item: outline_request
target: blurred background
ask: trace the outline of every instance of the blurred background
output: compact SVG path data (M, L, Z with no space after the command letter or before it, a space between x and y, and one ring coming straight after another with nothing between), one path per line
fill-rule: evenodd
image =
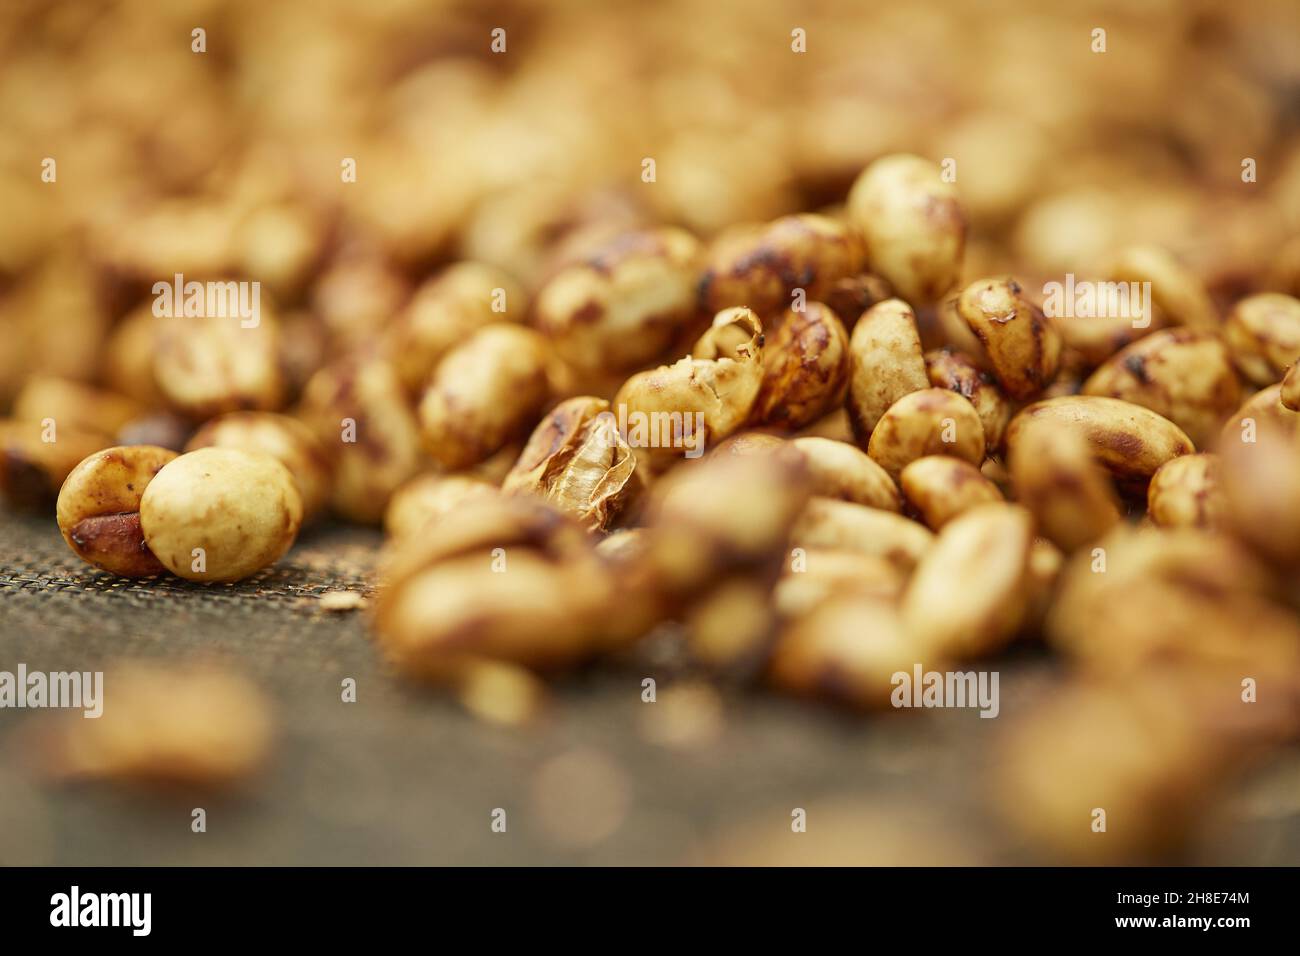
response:
M1085 271L1098 255L1125 242L1159 242L1184 258L1221 298L1297 279L1278 251L1300 228L1300 7L1282 0L1235 6L1212 2L935 3L519 2L45 3L16 0L0 15L0 401L34 368L89 379L111 327L160 275L256 276L283 308L308 308L337 335L397 309L410 284L441 262L465 256L498 264L534 287L564 237L585 224L657 220L681 224L706 237L729 224L835 205L867 161L897 149L958 161L958 186L972 226L967 273ZM57 185L40 179L46 156L57 161ZM1256 160L1258 182L1242 184L1242 161ZM656 160L657 182L641 182L642 159ZM192 53L192 29L206 30L206 54ZM356 160L356 183L341 182L342 159ZM795 29L805 30L806 53L791 52ZM505 53L490 49L495 28L505 29ZM1093 53L1095 28L1105 30L1105 53Z
M729 226L804 210L835 210L866 163L899 150L957 162L957 184L971 227L963 281L1000 271L1030 280L1086 271L1122 244L1156 242L1186 261L1220 305L1262 288L1300 294L1300 6L1293 1L983 2L461 0L78 2L9 0L0 7L0 414L35 373L102 386L147 404L156 399L139 361L150 345L127 318L161 277L258 279L281 314L291 387L335 357L369 349L423 280L447 263L469 258L502 267L532 292L586 230L645 223L675 223L706 239ZM389 683L360 722L337 707L338 679L384 680L360 622L303 608L326 588L367 582L378 536L358 529L308 540L256 588L229 593L168 581L145 587L90 578L45 525L4 516L0 665L93 667L123 654L166 655L221 648L277 700L283 750L270 772L237 802L219 804L224 837L195 843L186 802L42 789L12 768L0 771L0 861L121 863L766 862L942 863L1056 861L999 828L981 793L989 721L950 711L863 724L816 708L690 687L652 728L639 715L637 675L577 676L556 690L567 704L531 734L485 726L439 696ZM1224 863L1295 861L1300 764L1291 754L1241 791L1171 859ZM1052 693L1050 665L1014 660L1005 665L1003 713L1011 718ZM518 842L494 841L487 828L490 807L528 805ZM790 807L810 808L810 843L789 845ZM642 182L644 159L655 160L655 182Z

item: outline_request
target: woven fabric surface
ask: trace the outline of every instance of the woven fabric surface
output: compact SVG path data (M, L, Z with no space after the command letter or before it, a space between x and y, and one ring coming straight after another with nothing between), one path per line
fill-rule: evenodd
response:
M216 657L251 677L273 701L278 740L267 769L231 795L161 793L113 784L53 785L34 776L22 754L24 722L52 719L51 712L0 710L0 864L666 864L700 862L1029 863L989 806L986 789L1000 726L1053 688L1057 678L1048 660L1030 651L1002 664L1002 713L998 720L980 720L974 711L918 712L867 719L754 691L726 691L671 733L663 703L643 703L641 680L656 676L661 693L682 678L650 657L584 670L555 684L539 720L524 728L495 727L470 716L446 690L414 686L386 668L368 635L366 613L322 611L319 597L329 590L369 590L379 533L333 526L309 531L277 567L240 584L207 586L166 579L135 583L94 571L69 553L51 519L5 514L0 517L0 670L97 670L124 658ZM1300 857L1300 757L1291 750L1233 794L1198 836L1186 861L1209 863L1284 863ZM200 805L207 811L207 832L191 832L191 811ZM347 676L357 680L357 702L343 703L340 686ZM807 833L792 833L791 813L806 810ZM492 832L493 811L506 811L506 833Z

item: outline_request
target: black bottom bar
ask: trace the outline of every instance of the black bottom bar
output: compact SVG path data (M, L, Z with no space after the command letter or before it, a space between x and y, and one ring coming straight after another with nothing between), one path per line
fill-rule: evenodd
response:
M1150 869L637 870L197 869L13 869L0 871L0 906L7 940L80 936L80 942L113 938L211 942L282 938L300 943L374 940L417 933L449 945L455 934L477 930L492 944L515 931L536 944L545 936L607 929L643 941L681 930L700 940L716 933L731 942L751 934L759 941L779 926L797 932L850 926L866 940L934 941L978 931L980 940L1039 940L1045 932L1068 938L1098 936L1183 939L1195 935L1228 943L1253 930L1280 931L1292 923L1295 869Z

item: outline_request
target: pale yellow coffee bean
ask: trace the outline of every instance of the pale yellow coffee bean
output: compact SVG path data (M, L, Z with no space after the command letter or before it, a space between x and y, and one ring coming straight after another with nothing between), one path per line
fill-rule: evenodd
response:
M777 613L786 620L802 617L833 598L848 596L868 597L890 602L895 601L901 593L906 581L905 573L885 557L853 551L819 548L793 549L772 596Z
M1295 363L1287 370L1280 387L1279 399L1284 406L1293 411L1300 410L1300 363Z
M450 513L463 504L479 499L497 496L501 492L493 485L480 479L465 475L445 475L437 473L424 473L408 481L394 492L385 511L384 528L390 539L398 540L424 530L428 523Z
M985 504L972 509L947 524L917 566L901 601L901 615L909 635L927 650L941 656L972 657L997 651L1011 639L1026 617L1031 593L1029 567L1034 525L1028 510L1009 504Z
M426 385L439 360L485 325L500 322L519 322L525 313L528 300L523 289L513 277L494 266L475 262L461 262L451 266L419 287L403 310L384 333L384 352L408 393L415 395Z
M883 557L905 572L910 572L934 542L934 534L922 525L895 513L848 502L814 496L808 503L794 526L790 539L791 547L845 550Z
M195 433L186 446L186 452L209 446L228 447L268 453L286 466L293 476L303 500L304 521L308 521L320 514L329 502L332 482L332 463L326 449L309 427L290 416L267 412L233 412L210 420Z
M869 268L892 284L900 296L918 307L936 302L954 286L959 278L968 226L954 184L945 181L938 165L915 155L897 154L879 158L864 170L852 186L847 201L849 220L864 234Z
M159 470L147 487L140 503L140 520L146 544L161 563L174 574L195 581L236 581L275 563L294 544L302 519L302 501L292 474L270 454L211 446L179 456Z
M914 312L902 299L889 299L872 307L859 319L852 332L849 348L850 362L848 412L851 425L860 442L865 444L880 419L893 404L905 395L929 387L929 381Z
M838 597L816 608L787 627L778 638L769 666L769 680L778 688L796 694L821 697L828 696L855 707L878 711L889 708L896 685L894 675L901 672L911 675L917 663L930 670L945 663L939 656L919 647L902 622L896 608L888 602L866 597Z
M284 404L288 388L280 361L281 348L279 322L270 308L262 307L259 315L250 318L213 316L154 318L153 377L168 404L175 410L197 422L225 412L245 409L276 410Z
M36 375L29 377L13 403L12 418L36 422L53 421L56 425L113 437L125 425L145 413L143 404L123 395L54 376Z
M813 494L847 501L895 512L901 511L901 499L897 485L886 471L861 449L844 441L809 436L794 439L791 444L801 455L808 471Z
M1119 504L1109 476L1094 460L1092 451L1084 435L1072 429L1049 424L1038 424L1018 432L1010 461L1015 497L1034 514L1042 533L1067 552L1071 552L1099 538L1122 519Z
M1221 484L1226 500L1228 525L1232 531L1262 554L1281 564L1289 566L1300 562L1300 483L1295 480L1300 462L1300 446L1295 437L1269 431L1260 434L1254 443L1224 443L1221 452Z
M273 747L274 720L266 695L244 676L206 663L163 664L141 661L119 663L103 675L105 701L100 717L85 720L79 711L64 715L69 719L40 728L36 738L40 744L39 760L43 771L57 780L103 780L164 788L216 788L236 785L257 772L265 763Z
M1217 438L1217 448L1223 449L1244 443L1253 443L1263 433L1271 433L1283 436L1294 436L1300 433L1300 412L1292 409L1282 399L1286 383L1279 383L1260 390L1245 400L1235 412L1229 416Z
M1055 593L1065 562L1065 554L1046 537L1036 537L1031 547L1029 563L1029 609L1022 629L1024 633L1035 636L1041 635L1045 619L1055 597Z
M1218 315L1212 299L1199 276L1178 260L1167 250L1158 246L1140 245L1123 248L1110 259L1105 270L1113 282L1149 283L1151 301L1170 323L1196 330L1216 330L1219 325Z
M1300 359L1300 300L1280 293L1261 293L1240 300L1231 310L1223 327L1223 334L1237 366L1245 377L1260 387L1279 382L1287 368Z

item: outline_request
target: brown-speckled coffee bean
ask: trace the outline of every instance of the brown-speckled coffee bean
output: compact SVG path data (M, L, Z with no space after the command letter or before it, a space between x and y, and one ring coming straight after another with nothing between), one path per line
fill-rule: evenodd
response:
M660 466L685 456L696 457L707 448L731 435L749 421L762 381L763 334L760 319L746 308L730 308L717 313L709 330L694 344L690 355L671 365L633 374L619 389L613 402L619 416L629 421L628 443Z
M278 321L270 309L264 308L254 324L246 324L238 317L155 317L153 377L171 408L197 421L225 412L244 409L275 410L282 406L287 396L287 385L280 362L280 335Z
M1154 475L1148 489L1148 512L1153 522L1161 527L1195 527L1213 529L1223 525L1226 503L1220 484L1218 455L1202 453L1176 457L1161 467Z
M1009 455L1014 459L1018 440L1024 430L1042 423L1048 427L1074 429L1086 439L1094 459L1108 469L1117 479L1145 483L1156 470L1169 459L1196 451L1193 443L1178 426L1147 408L1117 399L1095 396L1071 396L1043 400L1025 407L1011 420L1004 438Z
M155 446L138 445L113 447L92 454L71 471L60 492L56 510L57 522L67 544L80 558L96 567L125 577L142 577L162 573L165 569L146 545L140 519L140 503L147 486L164 466L177 457L175 452Z
M515 325L497 324L485 327L445 355L436 368L417 409L424 445L429 454L447 469L456 470L475 465L527 433L539 417L551 393L547 370L550 355L546 340L535 331Z
M492 323L521 321L528 304L524 290L513 277L490 265L473 262L462 262L453 265L421 286L391 326L385 332L384 343L385 353L409 394L416 395L425 384L443 356L481 328Z
M1083 385L1083 394L1118 398L1149 408L1178 425L1199 448L1208 444L1219 430L1223 422L1241 402L1241 386L1228 349L1216 334L1185 328L1176 328L1155 332L1124 348L1093 373Z
M947 349L940 349L925 353L924 359L930 386L951 390L965 397L975 408L984 426L987 452L992 453L1001 447L1004 432L1013 412L1012 404L1002 392L994 376L980 368L978 364L964 353Z
M1052 381L1057 371L1062 345L1059 333L1039 308L1028 299L1019 283L1008 278L987 278L971 283L961 292L957 302L957 313L979 340L1003 389L1013 398L1024 400L1037 395Z
M107 439L101 434L65 426L37 421L0 420L0 497L12 507L28 510L42 509L54 500L67 475L88 455L107 446Z
M500 660L537 668L554 667L591 654L608 631L605 622L614 583L579 524L537 499L497 495L468 502L398 543L382 573L382 586L377 596L375 623L379 643L392 660L406 672L429 680L456 677L477 660Z
M632 370L661 358L670 345L683 333L695 312L700 248L697 239L679 228L661 228L621 233L590 251L581 261L564 266L539 290L535 304L536 325L563 359L584 373Z
M862 273L865 260L861 239L849 226L828 217L814 214L786 216L763 226L734 229L723 234L710 249L700 287L701 304L709 315L730 307L748 307L767 320L792 307L795 290L802 290L804 303L824 300L840 281Z
M834 597L792 622L778 637L769 666L769 680L780 690L805 696L830 697L842 703L866 710L888 710L895 686L894 675L901 671L909 674L917 662L930 669L944 663L938 652L926 654L911 636L892 602L868 596L848 596Z
M944 180L939 166L915 155L898 154L882 157L866 168L854 183L847 200L849 218L864 236L869 267L891 283L901 297L918 307L933 303L950 291L959 278L968 227L953 184Z
M495 497L501 493L496 486L480 479L464 475L445 475L437 473L424 473L403 484L391 497L384 518L384 529L391 540L402 539L424 530L430 522L451 513L463 505L482 498Z
M952 455L978 466L985 458L985 440L983 425L971 403L957 393L945 389L927 388L903 396L888 409L871 434L867 449L869 455L893 476L897 476L908 463L927 455Z
M316 372L306 387L301 408L302 417L335 461L331 507L343 517L360 523L379 524L392 493L421 468L419 427L391 364L377 359L355 359L342 360Z
M1048 424L1028 427L1018 434L1010 458L1010 467L1017 499L1034 514L1041 532L1066 552L1073 551L1098 539L1121 520L1119 505L1108 474L1094 461L1092 450L1085 436L1071 428Z
M842 403L848 386L849 360L849 339L840 320L830 308L818 302L810 302L801 310L789 310L779 315L764 332L763 381L752 415L755 424L794 431L811 424Z
M996 485L982 474L979 468L967 461L954 457L937 455L919 458L908 464L900 473L899 483L908 504L920 514L927 526L936 531L965 511L980 504L1004 501L1003 497Z

